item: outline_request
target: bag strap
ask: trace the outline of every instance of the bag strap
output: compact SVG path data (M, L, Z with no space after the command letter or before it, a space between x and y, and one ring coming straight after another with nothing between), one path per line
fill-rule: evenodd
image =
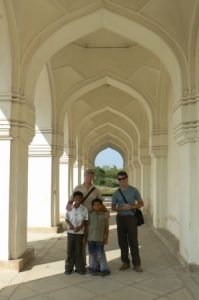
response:
M125 201L126 204L129 204L128 201L127 201L125 196L122 192L120 188L118 190L122 196L124 201Z
M95 188L96 187L92 187L92 188L83 198L81 204L82 204L93 191Z

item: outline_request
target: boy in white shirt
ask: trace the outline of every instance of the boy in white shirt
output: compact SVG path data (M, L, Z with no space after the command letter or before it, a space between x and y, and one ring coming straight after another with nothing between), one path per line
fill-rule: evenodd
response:
M66 212L65 219L68 225L67 248L67 257L65 263L65 274L71 274L73 270L74 266L75 266L77 274L78 273L84 276L85 272L85 266L83 256L83 244L84 232L88 219L88 211L86 207L81 204L83 198L83 194L77 190L73 195L74 203L71 210Z

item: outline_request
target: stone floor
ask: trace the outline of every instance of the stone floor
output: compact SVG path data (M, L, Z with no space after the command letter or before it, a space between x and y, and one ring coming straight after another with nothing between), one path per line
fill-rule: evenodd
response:
M79 275L75 273L68 275L64 275L64 262L66 251L66 233L54 234L34 234L28 236L29 245L34 247L36 256L31 266L26 270L20 273L5 271L0 271L0 300L20 300L24 299L33 300L60 300L64 299L81 300L87 300L91 299L100 300L119 300L123 299L148 300L156 299L161 300L188 300L199 299L199 272L191 273L186 270L157 237L152 230L149 225L145 224L139 228L139 238L140 250L142 261L143 273L136 273L132 268L125 271L119 271L120 261L120 252L118 248L116 233L115 218L114 214L111 214L111 220L109 244L106 247L107 257L111 271L111 275L104 277L94 277L88 274L84 275Z

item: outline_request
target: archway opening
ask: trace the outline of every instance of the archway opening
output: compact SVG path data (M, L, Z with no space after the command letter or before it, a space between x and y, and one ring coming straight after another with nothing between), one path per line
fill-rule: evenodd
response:
M119 152L115 150L110 147L107 147L107 148L98 153L95 159L95 175L96 173L95 183L101 191L104 196L107 195L111 195L115 190L118 186L117 181L117 174L119 170L123 169L124 165L124 160L122 156Z
M102 168L107 167L112 168L117 167L115 168L122 169L124 166L124 161L122 155L117 151L109 147L103 150L99 153L97 155L95 159L95 167L100 167Z

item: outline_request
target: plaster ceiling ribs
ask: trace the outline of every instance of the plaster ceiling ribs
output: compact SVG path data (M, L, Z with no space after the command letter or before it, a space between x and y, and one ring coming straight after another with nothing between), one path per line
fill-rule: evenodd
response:
M183 61L183 56L173 39L159 26L142 15L134 14L126 16L117 9L110 10L107 5L112 3L115 8L123 5L129 9L129 14L133 10L137 11L142 8L142 12L148 8L153 1L138 1L125 1L103 1L104 7L98 8L94 11L85 10L83 15L78 15L75 17L64 21L64 17L60 17L60 6L56 9L57 16L53 15L52 5L48 7L51 16L49 20L45 20L46 24L34 38L34 43L27 48L21 67L23 71L24 77L21 88L28 97L33 98L36 83L39 73L47 62L53 62L53 58L65 48L68 49L72 45L77 45L83 48L83 53L89 53L94 48L100 56L102 47L106 50L104 56L98 57L93 55L93 60L84 70L84 74L72 64L68 70L68 76L74 69L78 72L73 72L74 82L80 73L81 74L74 85L82 84L82 89L74 89L71 94L64 93L65 98L58 102L59 112L56 119L63 121L66 113L73 110L73 105L78 101L85 113L89 116L93 109L97 111L104 106L107 110L103 113L111 112L107 109L108 105L94 105L94 101L89 102L89 98L85 94L92 90L96 90L96 82L85 85L86 80L93 77L101 71L112 69L111 71L116 77L119 76L129 83L124 85L123 81L117 80L111 78L105 79L104 85L113 86L133 98L131 102L126 99L126 106L130 111L120 110L119 103L112 103L111 107L127 117L136 124L139 132L139 139L148 140L150 132L153 127L153 120L155 117L156 104L154 95L156 78L159 74L158 63L159 61L163 64L171 79L171 83L176 82L173 86L173 91L174 99L179 99L179 93L182 83L180 63ZM91 68L96 60L100 59L103 69L98 72L90 72ZM117 56L114 52L110 52L112 57L114 55L116 64L110 63L108 66L107 54L110 51L117 49ZM147 81L141 81L145 74L151 74L150 79L153 77L154 81L147 87ZM142 96L136 92L140 87L145 89L145 94L151 95L151 99ZM127 58L127 66L122 70L120 63L125 55L125 50ZM133 74L127 72L128 62L134 61L133 69ZM62 13L67 13L68 9L68 5L73 5L71 1L67 3L66 8ZM131 124L127 122L121 125L127 131L127 124ZM82 1L79 1L80 6L86 8ZM48 32L48 36L42 35L42 31ZM136 113L139 114L140 120L136 120ZM90 117L88 120L92 126L93 121ZM59 1L59 4L64 5L66 2ZM144 132L146 127L148 128L148 133ZM154 89L149 89L154 83ZM145 54L148 60L143 59ZM140 103L142 108L142 115L140 108ZM90 5L91 1L85 2ZM73 82L71 82L71 89L73 86ZM164 55L161 54L164 48ZM102 4L102 0L97 2ZM69 122L69 126L74 125ZM63 21L59 23L58 19ZM118 116L120 120L122 116ZM85 133L87 129L85 125Z
M60 124L63 124L64 114L65 116L65 111L71 111L72 105L78 101L82 96L87 94L92 91L104 85L104 84L108 84L112 86L126 94L133 99L135 99L143 109L145 111L146 115L147 131L148 129L149 132L152 127L152 115L154 116L155 115L155 111L154 107L151 107L142 95L133 88L125 83L125 85L120 79L120 81L115 79L108 76L103 77L92 82L85 83L85 86L81 83L79 86L79 88L70 94L66 94L64 98L63 99L62 104L60 107L59 114ZM111 109L114 110L114 107L112 108L108 108L108 103L106 108L103 107L98 109L98 110L103 112L107 109L111 111ZM120 109L117 110L117 104L116 102L115 108L118 112L117 111L118 115L122 114ZM131 114L126 113L128 119L132 122L131 118ZM80 120L80 128L83 121ZM122 99L120 101L122 104ZM135 108L134 106L134 110L135 112ZM87 116L89 112L87 112ZM94 114L95 116L95 111Z
M97 143L103 137L108 139L106 140L111 141L111 139L109 140L109 138L111 135L117 137L118 141L121 140L121 142L117 144L125 144L129 150L130 151L127 151L132 153L133 149L132 137L129 136L125 131L125 130L120 128L115 125L111 124L107 130L107 125L105 124L104 126L102 125L97 128L96 127L96 132L91 132L85 137L83 137L81 138L82 142L82 146L83 152L85 148L85 152L88 151L88 148L91 143L95 140ZM98 130L101 129L101 132ZM99 132L99 136L97 133Z
M93 162L98 153L109 147L112 148L120 153L124 161L124 163L128 162L131 156L130 155L129 150L123 141L122 141L113 135L112 134L108 135L105 135L101 137L101 138L97 140L93 140L87 152L85 153L83 152L86 158L90 158Z
M177 87L181 86L180 66L179 65L178 57L175 52L176 50L175 44L172 50L171 47L171 41L164 40L162 33L159 36L156 29L156 32L146 27L133 20L112 12L106 9L100 9L96 11L81 17L76 20L64 25L60 28L55 30L47 39L38 44L38 47L31 56L25 63L24 76L24 81L23 85L27 94L34 94L34 90L38 74L41 70L44 64L61 49L84 36L85 36L102 28L104 28L144 47L157 56L165 66L168 72L172 82L177 82ZM174 93L180 93L176 90L173 85ZM175 94L176 98L179 99L179 95ZM164 49L164 55L162 55L162 49ZM129 29L134 28L134 31Z

